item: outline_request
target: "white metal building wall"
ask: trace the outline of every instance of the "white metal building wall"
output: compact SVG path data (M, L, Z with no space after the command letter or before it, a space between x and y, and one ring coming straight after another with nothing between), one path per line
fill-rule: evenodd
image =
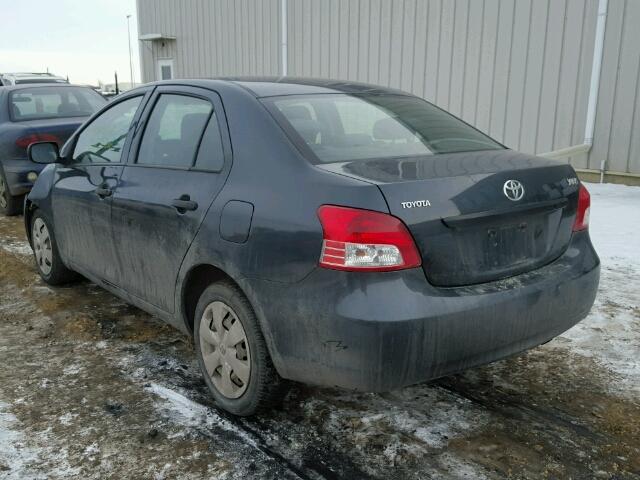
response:
M288 74L356 80L403 88L444 107L512 148L535 154L583 143L598 4L596 0L287 0ZM280 24L280 0L138 0L139 33L160 32L177 36L176 42L140 42L144 80L155 80L155 60L164 56L175 59L177 76L188 77L250 74L276 75L281 71ZM592 152L570 159L577 168L599 169L601 159L607 159L607 170L640 174L640 45L636 25L640 24L640 0L609 0L602 73Z
M233 75L278 75L280 70L280 0L137 0L139 34L158 33L175 36L177 40L153 41L140 41L140 51L142 79L146 82L157 79L156 60L161 59L174 59L176 77L187 78Z

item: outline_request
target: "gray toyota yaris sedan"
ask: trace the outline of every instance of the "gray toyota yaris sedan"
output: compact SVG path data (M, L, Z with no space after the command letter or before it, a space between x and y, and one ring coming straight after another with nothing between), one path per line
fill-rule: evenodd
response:
M31 160L47 164L25 203L26 228L42 279L53 285L73 280L77 272L131 303L193 335L199 363L208 386L220 408L245 416L279 399L288 380L369 391L384 391L439 377L514 354L552 339L584 318L593 303L599 281L599 261L588 234L589 194L569 165L514 152L428 102L403 92L369 85L332 81L282 78L172 81L146 85L120 96L88 120L59 151L54 143L35 143L28 148Z

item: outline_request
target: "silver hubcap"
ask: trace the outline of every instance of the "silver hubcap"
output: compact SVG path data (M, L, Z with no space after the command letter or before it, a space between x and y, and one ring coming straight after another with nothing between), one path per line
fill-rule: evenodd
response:
M0 207L4 209L7 205L7 189L6 184L3 178L0 175Z
M238 398L245 392L249 382L251 370L249 344L242 324L233 310L223 302L217 301L208 305L203 314L199 328L200 346L207 373L218 391L227 398Z
M37 218L34 222L32 234L32 241L37 264L40 270L44 275L48 275L51 271L52 267L52 255L53 255L50 235L47 226L41 218Z

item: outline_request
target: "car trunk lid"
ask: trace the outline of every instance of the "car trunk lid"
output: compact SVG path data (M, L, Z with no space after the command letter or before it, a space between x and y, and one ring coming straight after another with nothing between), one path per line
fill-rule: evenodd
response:
M12 151L9 155L17 159L26 157L27 148L30 143L42 141L49 141L56 142L60 148L75 131L86 119L86 117L73 117L69 118L58 118L13 122L11 131L12 143Z
M384 195L391 213L404 221L414 238L422 256L425 274L433 285L446 287L482 283L517 275L550 263L565 251L570 241L577 204L578 181L574 170L568 165L507 150L436 155L407 159L382 159L326 164L319 168L376 183ZM521 199L516 199L520 190L505 188L519 185L523 188Z

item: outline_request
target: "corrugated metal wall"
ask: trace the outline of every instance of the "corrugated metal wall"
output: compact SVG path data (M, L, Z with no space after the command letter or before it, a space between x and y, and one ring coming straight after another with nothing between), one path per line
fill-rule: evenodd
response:
M156 59L174 59L176 76L183 78L208 77L227 75L278 75L281 63L280 50L280 22L281 16L279 0L137 0L138 18L138 30L140 34L157 33L174 36L177 40L140 42L141 73L143 81L154 81L157 77Z
M459 116L514 149L539 153L583 143L597 12L597 0L288 0L288 74L349 79L398 87L424 97ZM138 0L140 33L167 33L176 35L175 45L162 47L153 41L153 53L142 46L143 79L155 79L154 60L163 56L175 58L178 77L248 74L278 74L280 70L280 2L276 0ZM635 25L640 24L640 0L609 0L602 75L593 148L589 154L570 159L576 167L598 169L602 159L608 159L607 170L640 174L640 43Z

